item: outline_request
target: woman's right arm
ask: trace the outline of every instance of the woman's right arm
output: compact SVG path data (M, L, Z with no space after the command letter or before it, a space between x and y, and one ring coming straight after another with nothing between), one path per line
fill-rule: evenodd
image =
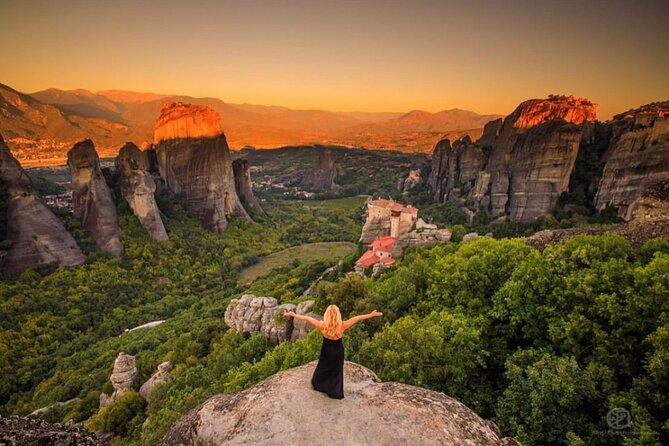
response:
M382 313L376 310L368 314L360 315L359 315L349 319L343 322L343 329L345 330L351 327L360 321L379 316L380 316L384 313Z

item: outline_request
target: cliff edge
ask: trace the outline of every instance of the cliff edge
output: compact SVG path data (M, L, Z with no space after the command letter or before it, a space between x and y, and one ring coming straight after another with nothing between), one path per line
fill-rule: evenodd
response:
M482 446L502 445L506 446L519 445L513 438L501 438L497 425L481 418L463 404L441 393L408 385L390 382L381 382L373 372L363 366L347 361L344 366L344 400L335 400L311 389L310 380L316 365L314 361L306 365L278 373L243 391L213 396L177 421L158 444L164 446L188 445L293 444L327 445L354 444L376 445L399 444L468 444Z

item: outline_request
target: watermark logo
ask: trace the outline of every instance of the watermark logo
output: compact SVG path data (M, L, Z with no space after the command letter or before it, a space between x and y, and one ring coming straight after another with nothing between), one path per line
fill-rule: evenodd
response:
M628 409L618 407L612 409L608 412L606 417L607 423L611 429L617 430L628 429L631 425L631 415Z

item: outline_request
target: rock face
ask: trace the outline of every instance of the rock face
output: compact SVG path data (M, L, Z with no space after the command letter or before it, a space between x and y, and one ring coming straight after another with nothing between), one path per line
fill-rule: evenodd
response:
M467 136L451 144L448 140L442 140L434 149L432 170L428 179L428 185L434 194L436 201L448 200L457 201L473 200L480 210L486 211L494 218L506 216L515 221L527 222L549 213L555 205L560 194L566 191L581 141L590 137L591 125L594 121L596 106L588 100L562 96L551 96L545 100L535 99L523 102L504 121L496 120L487 124L481 138L474 144Z
M161 383L165 382L173 368L173 365L168 361L167 361L160 364L156 373L155 373L140 387L139 392L140 396L145 400L148 400L148 398L155 385Z
M62 425L58 423L52 424L40 419L13 416L9 417L0 417L0 444L10 446L16 445L29 446L107 446L111 444L110 438L90 432L79 426L73 425Z
M401 179L398 185L398 189L404 193L408 193L409 191L413 189L417 186L422 183L423 179L422 177L422 173L420 169L411 169L408 175L405 179Z
M248 294L238 299L232 299L225 311L224 320L229 327L237 331L254 332L262 332L270 343L277 344L285 340L293 341L305 337L310 328L306 322L283 316L286 311L293 311L298 314L307 314L318 319L316 315L308 312L314 301L308 301L301 303L297 307L293 304L283 304L279 305L277 300L272 297L258 297Z
M434 193L434 201L442 201L446 199L455 199L469 192L474 186L480 172L486 164L486 156L480 146L472 142L468 135L451 144L448 139L440 141L436 146L433 154L432 167L428 180L428 185Z
M168 193L182 196L190 210L197 216L205 228L217 232L223 232L227 226L227 215L233 214L241 218L250 219L239 199L236 191L232 163L226 139L221 129L220 116L213 110L205 106L177 103L165 103L156 124L154 138L160 174L164 180Z
M309 383L316 364L315 360L306 365L275 374L250 388L239 392L214 396L192 410L173 425L159 444L163 446L218 444L234 445L249 444L306 444L315 445L354 444L377 445L400 444L432 444L489 446L498 445L519 445L514 439L500 437L499 429L490 421L484 420L460 402L441 393L408 385L390 382L382 383L372 371L355 363L344 362L344 400L332 400L322 393L311 390Z
M405 248L422 247L430 247L449 242L452 234L448 229L438 229L424 229L420 231L414 231L401 235L394 244L392 250L392 254L393 258L399 258Z
M235 183L235 187L237 194L245 207L247 209L264 216L266 215L253 193L250 171L250 165L248 161L243 159L237 159L232 162Z
M110 380L115 391L110 395L103 393L100 394L100 408L105 407L112 403L129 390L131 389L134 380L137 374L137 369L135 365L135 357L121 352L115 360L113 371L110 377Z
M29 268L42 264L55 263L59 266L72 266L81 264L86 260L74 239L66 230L61 220L50 211L33 189L31 181L0 136L0 179L7 191L7 220L6 238L12 242L11 246L4 256L0 256L0 271L9 275L16 275Z
M611 124L612 136L609 148L605 156L606 162L595 200L595 208L602 209L610 204L619 208L619 215L626 220L633 218L631 204L651 185L669 179L669 101L651 104L616 116Z
M100 167L98 155L91 140L84 140L74 145L67 155L69 168L72 176L73 192L73 205L74 215L95 241L98 247L103 251L115 257L120 256L123 248L120 237L121 236L117 218L116 207Z
M339 186L335 182L337 171L335 164L335 158L333 152L330 150L321 150L319 149L317 153L316 163L313 171L308 174L305 179L305 186L313 190L322 191L339 190Z
M121 193L153 240L158 241L168 240L168 236L162 221L155 199L156 184L149 170L149 161L147 153L142 151L135 145L128 142L120 151L116 159L116 166L120 179Z

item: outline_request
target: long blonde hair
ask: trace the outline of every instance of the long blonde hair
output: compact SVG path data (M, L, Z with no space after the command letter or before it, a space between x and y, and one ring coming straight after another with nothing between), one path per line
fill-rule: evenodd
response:
M335 305L329 305L325 311L323 321L324 325L323 332L326 337L334 337L338 336L341 330L342 326L342 319L341 314L339 308Z

